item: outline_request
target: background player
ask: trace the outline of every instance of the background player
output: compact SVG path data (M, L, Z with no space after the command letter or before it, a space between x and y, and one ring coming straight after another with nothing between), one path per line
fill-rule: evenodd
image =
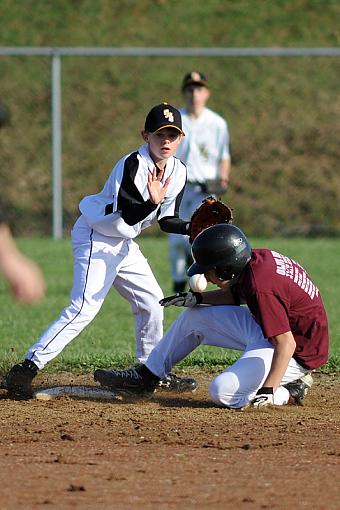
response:
M159 303L163 295L147 261L133 239L157 218L160 228L165 231L186 235L189 223L178 218L178 211L186 180L186 168L174 155L184 136L180 112L170 105L165 103L153 107L147 116L142 136L146 144L119 160L100 193L83 198L79 206L81 215L73 227L72 238L74 261L74 283L71 295L71 301L58 318L26 353L24 362L13 366L7 377L7 390L15 397L29 397L31 393L31 382L34 376L91 322L99 311L112 285L130 303L135 321L137 359L141 362L146 360L151 351L163 335L163 310ZM196 382L192 379L180 379L173 375L166 383L181 391L196 388Z
M313 381L309 372L327 363L329 343L327 317L319 291L305 270L294 260L269 249L252 249L244 233L234 225L220 224L208 228L199 234L193 242L192 249L195 262L188 270L188 275L205 274L207 280L218 286L220 290L201 293L183 293L163 299L161 303L165 306L174 305L191 307L179 316L150 355L145 365L129 372L96 370L94 379L115 390L127 389L133 393L151 392L160 377L201 344L210 345L244 351L239 360L212 381L210 387L211 398L218 405L230 408L243 408L251 404L256 407L270 404L281 405L289 403L300 404ZM200 303L213 306L194 306ZM247 307L239 306L247 303Z
M225 120L216 113L206 107L210 94L206 77L200 72L194 71L184 76L182 84L182 91L185 103L185 107L181 110L184 131L186 135L176 154L187 166L187 182L180 208L180 217L189 221L194 211L206 197L213 194L220 196L225 193L228 187L231 164L230 157L228 125ZM172 233L169 237L169 244L171 271L174 292L184 291L186 286L186 269L191 263L191 248L187 238Z

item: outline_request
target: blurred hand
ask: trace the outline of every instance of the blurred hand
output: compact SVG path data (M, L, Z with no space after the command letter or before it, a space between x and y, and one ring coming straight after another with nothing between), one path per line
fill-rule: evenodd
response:
M29 304L42 299L45 294L45 284L43 276L38 266L33 262L21 254L17 254L17 256L12 259L11 263L8 267L5 275L12 293L16 300L20 302Z
M16 300L20 302L29 304L39 300L44 296L46 288L44 278L40 269L34 262L24 255L18 250L7 225L0 225L0 271L7 282L11 292Z

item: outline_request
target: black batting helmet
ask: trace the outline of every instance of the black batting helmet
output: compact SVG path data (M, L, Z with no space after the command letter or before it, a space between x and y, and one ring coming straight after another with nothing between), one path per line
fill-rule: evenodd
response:
M192 246L192 254L195 262L189 268L187 272L188 276L196 274L203 274L212 269L216 271L217 277L223 280L229 280L240 274L250 259L252 251L249 243L244 233L237 226L230 224L217 224L206 229L199 234L194 240Z

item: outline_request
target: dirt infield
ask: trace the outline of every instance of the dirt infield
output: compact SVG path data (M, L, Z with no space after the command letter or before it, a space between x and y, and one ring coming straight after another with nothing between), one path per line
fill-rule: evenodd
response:
M62 509L133 509L284 509L335 510L340 508L340 385L338 376L317 375L304 407L289 406L259 410L232 411L218 408L208 401L208 382L211 377L201 372L197 376L200 386L196 393L179 395L159 391L151 401L134 403L118 402L114 403L77 400L64 397L48 402L35 401L18 402L7 400L5 392L1 395L0 476L0 506L2 510L51 508ZM61 374L51 376L39 374L36 387L66 384L92 384L92 376Z

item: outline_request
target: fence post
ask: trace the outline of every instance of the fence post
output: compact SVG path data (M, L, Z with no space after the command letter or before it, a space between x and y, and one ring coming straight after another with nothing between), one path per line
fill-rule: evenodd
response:
M52 174L53 214L53 237L55 240L62 239L63 235L62 188L62 146L61 123L61 60L60 55L57 50L53 50L52 55L52 71L51 75L52 81L51 85L52 95Z

